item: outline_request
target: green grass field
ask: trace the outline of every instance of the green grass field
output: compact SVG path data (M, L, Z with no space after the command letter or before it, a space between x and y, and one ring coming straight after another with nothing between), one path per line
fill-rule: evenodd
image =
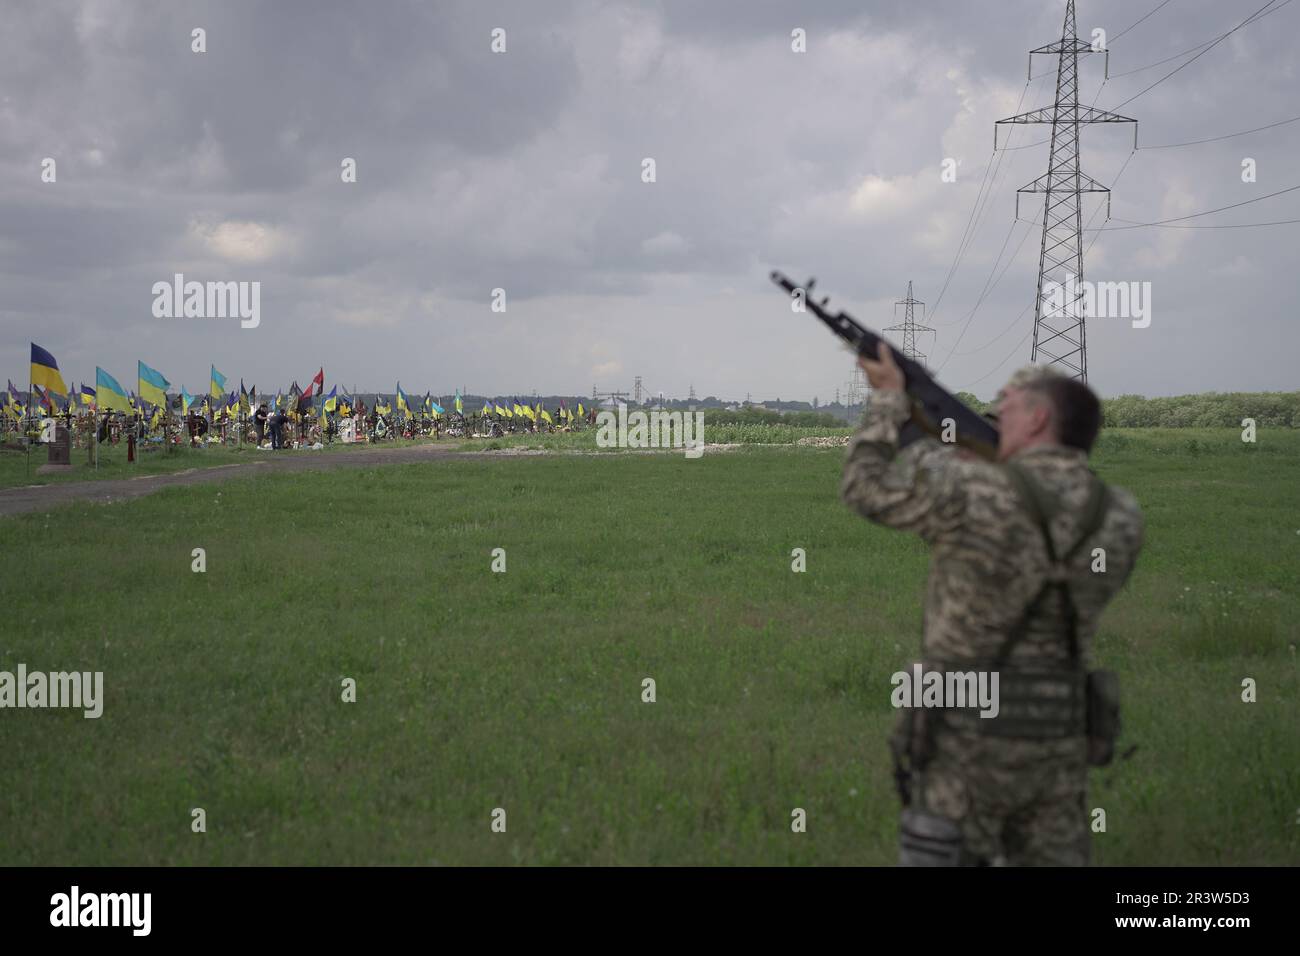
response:
M274 459L278 457L360 453L424 444L429 441L393 440L372 445L363 443L345 445L337 443L324 446L320 451L302 450L273 451L247 446L214 444L195 448L184 445L175 446L169 451L160 444L151 444L138 451L136 461L128 462L126 443L100 445L97 462L92 464L87 448L73 449L71 456L72 471L37 475L37 468L49 459L45 446L32 446L29 461L25 452L0 450L0 488L93 480L124 479Z
M261 476L166 490L137 500L1 518L0 670L103 670L106 702L99 721L64 710L0 710L0 864L886 864L894 862L898 809L885 748L891 675L917 655L926 547L918 540L871 526L846 510L836 497L843 449L749 448L690 461L680 454L513 456ZM1095 656L1122 674L1127 761L1092 775L1091 804L1107 810L1108 832L1092 837L1100 864L1294 864L1300 860L1300 592L1300 433L1264 429L1256 446L1243 446L1236 430L1108 431L1094 460L1102 476L1136 493L1147 517L1147 544L1131 584L1106 615ZM807 549L807 573L790 572L793 547ZM506 549L507 573L490 572L492 548ZM207 833L190 832L193 807L206 809ZM790 832L794 807L807 810L807 833ZM1258 703L1241 703L1241 681L1257 681ZM207 573L190 571L194 547L206 548ZM341 701L342 678L357 680L357 702ZM657 681L657 703L640 701L645 677ZM507 833L489 829L496 807L507 810Z
M376 443L327 443L320 451L300 450L271 451L248 446L212 444L194 448L182 444L168 449L160 443L149 443L141 447L134 462L128 462L126 443L99 445L97 462L92 462L87 448L74 448L71 455L72 471L39 475L36 470L49 459L46 447L33 444L30 453L6 449L0 450L0 488L91 480L120 479L162 474L299 455L336 454L361 454L431 443L432 438L387 440ZM492 439L440 439L438 443L460 451L481 451L514 448L566 451L615 452L619 449L599 449L594 426L577 432L515 433ZM708 426L708 441L718 443L769 444L791 444L806 436L848 434L850 429L782 425L722 424Z

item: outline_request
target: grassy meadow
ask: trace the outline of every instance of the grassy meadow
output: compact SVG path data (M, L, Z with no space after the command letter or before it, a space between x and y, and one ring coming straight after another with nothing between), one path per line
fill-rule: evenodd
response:
M98 721L67 710L0 710L0 864L892 864L896 855L897 807L886 748L891 674L916 657L927 550L919 540L868 525L837 501L842 448L750 447L688 461L681 453L507 456L255 476L179 488L110 506L79 504L0 520L0 549L12 563L0 583L0 670L103 670L106 704ZM1135 492L1147 516L1147 542L1133 580L1105 617L1094 657L1122 674L1126 761L1091 775L1090 805L1107 809L1107 832L1092 836L1098 864L1294 864L1300 860L1300 480L1300 432L1265 428L1251 447L1233 429L1109 430L1094 457L1101 475ZM792 573L790 550L807 550L807 573ZM790 832L793 808L807 810L807 833ZM1258 703L1241 702L1241 681L1257 681ZM206 810L207 833L191 832L193 807ZM492 549L506 549L506 573L491 572ZM206 549L206 573L191 571L191 550ZM491 832L493 808L506 810L506 833ZM356 680L356 703L342 702L343 678ZM657 702L642 703L643 679L655 680Z

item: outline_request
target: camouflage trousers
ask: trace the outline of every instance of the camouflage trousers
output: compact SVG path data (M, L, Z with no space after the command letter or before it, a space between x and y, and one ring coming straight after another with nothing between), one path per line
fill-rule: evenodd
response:
M1090 856L1087 799L1086 737L1051 740L1030 740L987 737L941 731L933 736L931 757L913 778L913 807L957 823L962 833L963 857L968 863L1019 866L1085 866Z

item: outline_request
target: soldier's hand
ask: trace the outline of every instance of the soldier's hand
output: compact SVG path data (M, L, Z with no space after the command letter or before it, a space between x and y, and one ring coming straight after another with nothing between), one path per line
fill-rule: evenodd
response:
M882 390L903 390L905 382L902 370L894 360L890 347L883 340L878 343L878 360L872 360L864 355L859 356L858 363L865 373L873 389Z

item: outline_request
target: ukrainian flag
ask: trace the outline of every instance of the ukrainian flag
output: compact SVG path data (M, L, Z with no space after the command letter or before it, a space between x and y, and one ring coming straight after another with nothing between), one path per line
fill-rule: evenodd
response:
M335 386L322 405L322 418L325 412L332 412L336 411L338 405L337 392L337 386Z
M42 387L47 391L55 390L61 394L66 394L68 390L62 378L55 359L50 353L34 343L31 343L31 363L30 380L33 385Z
M454 400L454 406L456 413L461 414L463 411L463 405L461 396L458 388L457 388Z
M190 395L183 386L180 394L182 405L182 415L188 414L189 408L194 400L195 396Z
M166 404L166 391L170 384L161 374L141 361L138 361L138 389L140 398L155 405L162 406Z
M225 394L226 378L212 364L211 369L209 395L214 398L223 398Z
M133 410L125 392L115 378L101 368L97 367L96 372L97 387L96 391L98 404L101 410L116 410L130 415Z
M96 409L96 390L83 383L81 387L81 401L84 406L91 409Z
M409 405L405 394L400 387L400 382L398 382L396 388L396 394L395 399L398 412L406 411L409 415Z

